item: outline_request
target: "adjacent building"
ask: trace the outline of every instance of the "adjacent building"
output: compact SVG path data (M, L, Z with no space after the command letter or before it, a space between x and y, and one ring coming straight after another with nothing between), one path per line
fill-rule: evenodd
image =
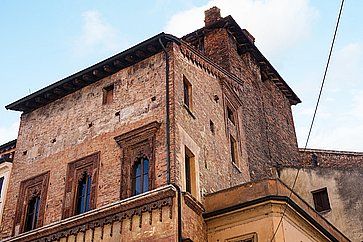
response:
M14 157L16 145L16 140L11 141L4 144L0 145L0 217L0 225L2 220L1 220L5 202L7 191L10 175L12 167L12 164Z
M349 241L348 237L341 232L302 197L282 181L289 181L290 174L284 169L301 166L301 153L298 149L291 107L301 101L254 44L254 38L246 29L241 29L231 16L221 18L219 8L213 7L205 12L205 26L181 38L162 33L124 51L8 105L8 109L22 112L15 157L4 209L1 236L6 241L231 241Z

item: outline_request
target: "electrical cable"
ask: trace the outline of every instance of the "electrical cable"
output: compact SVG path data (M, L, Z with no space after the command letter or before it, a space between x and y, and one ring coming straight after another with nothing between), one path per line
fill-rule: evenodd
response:
M341 16L344 3L345 0L341 0L340 8L336 24L332 42L331 44L327 62L326 65L320 89L313 116L306 141L303 151L305 151L307 147L310 137L311 133L315 120L323 89L325 82L326 77L333 49L335 42L336 37L338 28L340 21ZM287 207L288 205L286 204L281 218L277 227L270 241L272 242L275 237L284 217L286 213ZM293 192L299 175L300 169L299 167L298 169L295 178L288 197L288 201L290 199Z

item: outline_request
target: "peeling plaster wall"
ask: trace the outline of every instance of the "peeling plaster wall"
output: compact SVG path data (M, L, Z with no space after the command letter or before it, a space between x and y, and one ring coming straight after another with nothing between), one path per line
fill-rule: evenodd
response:
M363 169L343 169L323 168L317 167L315 168L303 168L300 170L296 185L294 190L306 201L313 207L314 207L313 197L311 192L322 188L326 187L328 192L331 210L320 214L324 217L336 227L344 234L353 241L361 242L363 238ZM291 187L295 178L297 172L297 168L283 168L280 173L280 177L287 185Z

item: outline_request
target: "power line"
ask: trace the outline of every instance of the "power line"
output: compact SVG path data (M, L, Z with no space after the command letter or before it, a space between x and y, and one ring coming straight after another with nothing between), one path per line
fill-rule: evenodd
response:
M306 141L303 151L305 151L307 147L310 137L311 133L315 120L323 89L325 82L326 77L331 58L332 52L334 46L338 28L340 21L341 16L344 3L345 0L342 0L341 3L339 12L337 20L333 37L331 44L327 62L326 64L324 73L320 88L320 89L313 116ZM281 218L277 227L271 239L271 242L272 242L275 237L284 217L287 209L287 204L286 204ZM300 169L301 168L298 168L294 181L289 194L288 199L290 199L296 184L299 175Z

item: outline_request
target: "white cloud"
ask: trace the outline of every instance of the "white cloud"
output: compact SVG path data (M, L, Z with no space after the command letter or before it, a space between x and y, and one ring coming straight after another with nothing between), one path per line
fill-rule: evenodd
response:
M17 137L19 126L19 122L15 122L9 126L1 127L0 128L0 145L12 140L16 139Z
M271 56L287 49L289 47L294 45L309 35L312 25L317 15L317 10L310 6L308 0L293 0L293 4L291 0L211 0L206 5L199 7L194 7L188 10L180 12L174 15L167 24L165 28L165 32L180 36L191 32L197 28L203 27L204 23L204 10L217 5L221 10L222 16L231 15L242 28L246 28L256 39L256 45L260 46L263 53Z
M359 83L361 79L361 68L363 65L363 46L359 43L349 43L336 51L333 54L328 76L327 75L327 79L332 82L335 89L339 89L343 87L346 88L347 84L351 86Z
M126 45L126 41L121 39L118 35L118 30L105 21L102 16L98 11L94 10L83 12L82 17L83 22L81 35L75 39L73 49L73 53L78 56L82 57L88 55L96 53L111 53L120 50L120 47Z
M358 43L350 43L334 51L326 82L325 87L309 143L309 147L316 148L363 151L363 143L361 142L363 131L363 85L360 81L360 74L363 64L363 51L362 44ZM309 90L303 90L305 95L310 97L310 101L314 99L314 102L308 102L308 105L295 108L294 112L297 122L296 128L300 146L305 145L306 136L312 115L316 97L308 94Z

